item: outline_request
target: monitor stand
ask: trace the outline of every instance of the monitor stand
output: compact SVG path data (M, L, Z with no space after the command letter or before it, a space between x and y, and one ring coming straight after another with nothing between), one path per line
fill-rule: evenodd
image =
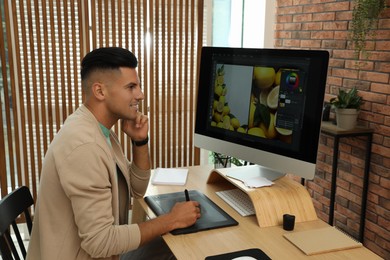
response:
M240 179L240 175L251 176L249 175L259 174L259 170L263 174L263 169L256 165L216 169L212 170L208 178L207 183L211 185L220 185L226 187L227 183L242 190L248 194L254 206L259 227L265 227L282 225L283 217L284 214L290 214L295 215L295 221L298 222L312 221L317 219L317 215L310 195L304 186L288 177L280 174L272 181L275 183L271 186L258 188L247 188ZM270 174L267 170L265 174ZM233 175L236 177L228 177ZM239 178L236 178L238 174Z
M286 175L287 174L283 173L258 165L247 165L249 166L233 167L223 168L217 169L225 175L229 177L234 178L239 180L243 180L243 178L263 177L271 181L274 181Z

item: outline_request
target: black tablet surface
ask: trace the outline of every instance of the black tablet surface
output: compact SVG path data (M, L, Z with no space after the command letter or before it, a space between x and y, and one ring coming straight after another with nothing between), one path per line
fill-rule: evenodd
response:
M197 220L195 224L187 228L177 229L170 232L175 235L190 233L206 230L224 227L238 225L238 222L229 215L217 205L206 196L202 193L196 190L190 190L189 193L190 200L199 202L201 210L201 217ZM148 205L153 211L156 215L160 215L168 213L176 202L186 201L184 190L183 192L179 192L157 195L145 196L145 201Z

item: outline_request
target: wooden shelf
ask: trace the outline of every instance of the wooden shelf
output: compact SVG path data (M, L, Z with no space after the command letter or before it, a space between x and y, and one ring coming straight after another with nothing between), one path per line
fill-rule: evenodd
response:
M295 221L299 223L307 221L317 220L317 215L315 211L311 197L306 188L299 183L285 176L274 181L274 186L257 188L247 188L242 182L226 176L228 171L236 168L224 168L222 169L216 169L211 172L206 183L219 183L228 182L247 193L252 201L256 212L256 216L259 227L266 227L282 225L283 219L283 214L290 214L295 215ZM243 167L251 167L249 166L240 166Z
M334 221L335 201L336 196L338 160L339 154L339 144L341 138L366 137L365 160L365 164L363 182L363 188L361 204L360 224L358 240L363 243L364 237L365 219L367 199L368 191L369 175L369 171L371 156L371 148L374 129L358 126L353 129L347 130L342 129L338 127L330 121L323 121L321 125L321 132L334 138L333 151L332 174L330 194L330 198L329 217L328 222L330 225L334 225Z

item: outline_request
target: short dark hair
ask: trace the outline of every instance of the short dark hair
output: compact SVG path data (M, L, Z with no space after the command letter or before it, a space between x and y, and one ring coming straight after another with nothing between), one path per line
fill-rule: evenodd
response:
M87 78L91 72L98 70L113 69L118 69L121 67L136 68L138 63L137 59L133 53L126 49L119 47L103 47L94 50L88 53L83 59L81 65L81 79L83 80Z

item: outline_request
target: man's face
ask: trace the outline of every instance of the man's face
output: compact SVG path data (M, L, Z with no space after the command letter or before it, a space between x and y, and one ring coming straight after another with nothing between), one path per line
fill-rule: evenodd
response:
M105 98L105 102L108 114L112 117L113 120L125 119L132 120L136 118L139 107L139 101L143 100L144 96L142 91L140 87L140 83L136 69L132 68L123 67L118 70L111 73L109 73L113 76L104 80L106 83L104 88Z

